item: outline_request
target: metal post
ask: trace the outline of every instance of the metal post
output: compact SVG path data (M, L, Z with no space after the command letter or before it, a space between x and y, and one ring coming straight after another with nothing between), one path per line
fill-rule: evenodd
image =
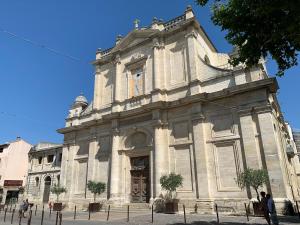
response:
M19 214L19 225L21 225L22 221L22 214Z
M88 207L88 220L90 220L90 207Z
M50 209L49 214L49 218L51 218L52 208L53 207L48 208Z
M43 208L41 218L41 225L43 225L44 215L44 205Z
M183 204L184 218L184 224L186 224L186 214L185 205Z
M153 212L154 212L153 205L153 203L151 208L152 212L152 219L151 222L153 223L154 222L154 218L153 217L154 213Z
M300 218L299 206L297 201L294 202L296 202L296 206L298 217Z
M59 224L58 223L59 212L57 210L56 215L56 220L55 225Z
M59 216L59 225L63 224L62 223L62 213L60 211Z
M37 209L37 204L35 207L35 215L36 217Z
M219 223L219 219L218 208L217 204L215 204L215 209L217 217L217 223Z
M75 204L74 213L74 221L76 218L76 206Z
M13 223L14 213L15 213L15 209L12 210L11 221L11 225Z
M248 212L247 205L248 204L244 203L245 209L247 220L248 221L249 221L249 217Z
M6 220L6 216L8 208L5 209L4 218L4 223Z
M110 210L110 204L108 207L107 218L107 222L109 220Z
M129 222L129 204L127 207L127 222Z

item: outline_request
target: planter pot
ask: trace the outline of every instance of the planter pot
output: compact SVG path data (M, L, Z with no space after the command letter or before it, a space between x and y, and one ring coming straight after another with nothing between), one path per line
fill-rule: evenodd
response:
M261 208L261 203L259 202L255 202L251 203L253 204L253 211L255 216L263 216L264 214L263 210Z
M53 211L62 211L62 203L54 203L53 206Z
M91 212L96 212L100 211L101 205L100 203L89 203L89 208L87 209Z
M166 202L165 205L165 213L173 214L177 212L178 212L178 204L179 200L174 200L171 202Z

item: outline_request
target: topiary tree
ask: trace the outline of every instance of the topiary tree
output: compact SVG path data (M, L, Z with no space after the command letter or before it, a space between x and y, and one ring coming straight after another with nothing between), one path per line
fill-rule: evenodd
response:
M175 196L173 194L174 192L176 195L176 189L181 186L182 186L183 178L180 174L171 173L168 175L164 175L160 178L160 182L162 189L167 191L167 196L166 194L167 199L174 199Z
M59 195L68 191L67 190L66 188L56 184L54 184L51 188L51 193L55 194L57 198L56 200L58 203L59 199Z
M246 168L245 171L239 174L238 175L236 181L237 185L243 190L246 187L252 187L255 191L256 192L258 201L260 201L258 190L260 186L261 187L268 182L269 179L268 174L266 170L260 169L254 170L256 169Z
M96 201L96 197L97 193L99 195L105 192L106 186L106 184L102 182L100 182L88 181L88 185L87 183L88 190L90 190L94 195L94 202Z

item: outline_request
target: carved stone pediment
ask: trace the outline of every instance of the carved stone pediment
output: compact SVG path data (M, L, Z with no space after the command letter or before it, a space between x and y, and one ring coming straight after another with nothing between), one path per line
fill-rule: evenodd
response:
M120 41L114 48L111 52L123 51L124 50L131 47L136 45L150 38L153 34L157 33L157 30L149 29L145 29L147 30L134 30L122 39Z

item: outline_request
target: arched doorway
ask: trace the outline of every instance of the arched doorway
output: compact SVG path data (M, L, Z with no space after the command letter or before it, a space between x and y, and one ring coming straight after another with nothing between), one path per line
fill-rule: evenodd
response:
M48 203L49 201L50 190L51 184L51 177L49 176L47 176L44 181L44 188L43 201L44 203Z

